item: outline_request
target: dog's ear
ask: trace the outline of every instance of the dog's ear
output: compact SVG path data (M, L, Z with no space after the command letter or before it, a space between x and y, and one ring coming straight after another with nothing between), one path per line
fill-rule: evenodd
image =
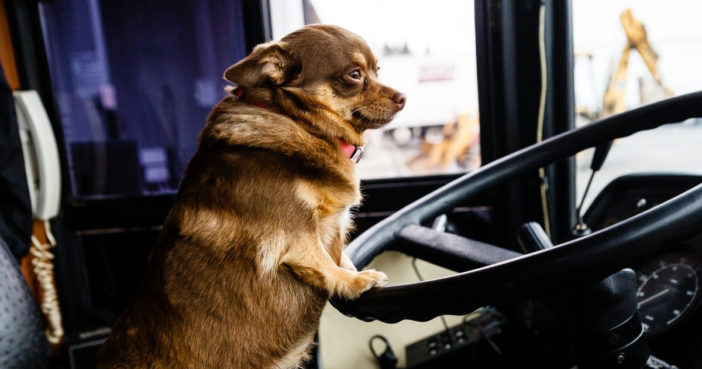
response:
M223 78L241 87L259 87L267 85L279 86L291 81L297 77L301 70L301 65L278 43L269 43L257 45L254 49L251 54L226 70Z

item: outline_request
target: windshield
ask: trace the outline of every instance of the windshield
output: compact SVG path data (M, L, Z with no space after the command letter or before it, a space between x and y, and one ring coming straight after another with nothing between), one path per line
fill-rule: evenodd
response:
M702 12L702 3L698 1L639 1L611 0L605 1L573 0L573 31L575 55L575 89L577 120L576 125L581 126L599 118L627 110L668 97L702 90L702 75L698 72L702 58L702 30L699 26L699 16ZM596 175L586 201L586 206L602 188L613 179L623 174L635 172L669 172L702 174L702 165L699 159L702 155L702 119L692 119L681 124L669 125L616 140L601 171ZM577 155L577 188L580 199L590 174L591 151Z

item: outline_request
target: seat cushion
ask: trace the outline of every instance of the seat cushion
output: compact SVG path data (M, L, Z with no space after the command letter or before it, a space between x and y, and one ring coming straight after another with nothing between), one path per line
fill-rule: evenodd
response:
M0 237L0 368L12 369L19 368L46 368L49 351L49 347L43 332L43 323L35 301L28 287L15 259L8 249L4 241Z

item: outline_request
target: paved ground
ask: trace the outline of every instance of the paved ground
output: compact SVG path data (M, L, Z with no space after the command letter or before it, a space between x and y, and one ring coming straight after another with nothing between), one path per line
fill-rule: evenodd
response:
M445 167L434 161L427 155L421 154L422 144L420 140L416 139L405 145L396 145L388 136L377 131L369 132L369 134L363 158L359 164L359 171L363 179L397 177L406 177L411 176L462 172L476 168L479 164L479 157L470 156L478 160L467 162L467 167L463 167L454 161ZM480 148L475 147L473 151Z

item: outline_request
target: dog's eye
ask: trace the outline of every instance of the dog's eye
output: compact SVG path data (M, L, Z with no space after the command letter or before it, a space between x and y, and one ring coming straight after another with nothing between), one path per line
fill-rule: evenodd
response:
M360 81L362 77L360 70L356 69L347 74L349 75L347 76L353 80Z

